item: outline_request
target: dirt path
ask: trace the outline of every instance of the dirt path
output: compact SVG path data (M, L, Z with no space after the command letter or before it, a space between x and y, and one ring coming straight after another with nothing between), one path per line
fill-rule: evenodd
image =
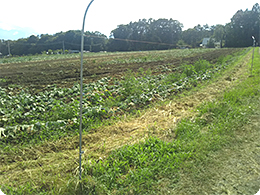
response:
M252 116L252 120L250 125L246 127L245 133L241 132L238 136L237 145L235 145L231 148L226 149L218 154L212 156L220 166L215 170L211 168L209 171L214 171L217 173L216 177L220 179L212 182L212 190L217 194L254 194L259 191L260 187L260 142L259 138L260 130L260 112L258 115Z

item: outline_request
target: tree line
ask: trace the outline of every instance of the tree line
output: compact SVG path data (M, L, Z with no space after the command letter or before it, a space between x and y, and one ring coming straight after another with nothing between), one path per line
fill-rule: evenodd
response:
M19 39L16 41L10 41L0 40L0 52L4 55L8 55L10 51L11 55L21 55L38 54L45 53L49 51L54 51L60 53L70 50L79 50L81 42L81 30L71 30L66 32L60 32L53 35L46 34L42 34L37 36L33 35L27 38ZM84 42L84 49L95 52L102 51L106 46L106 41L107 37L99 32L86 32Z
M105 51L127 51L150 50L159 50L176 48L181 47L189 47L194 48L199 47L204 37L205 38L211 38L207 46L210 47L214 47L214 42L220 42L220 47L247 47L253 45L252 36L254 36L257 43L259 43L260 37L260 7L258 3L256 3L251 10L238 10L231 19L229 23L225 25L215 25L211 26L199 24L193 28L182 31L184 25L177 20L169 19L141 19L136 22L131 22L125 25L119 25L116 29L112 30L109 37L99 32L86 32L84 40L84 50L94 52ZM66 32L60 32L53 35L43 34L37 36L33 35L27 38L19 39L15 41L7 40L0 40L0 52L3 56L8 54L17 55L39 54L48 50L55 51L64 52L64 50L80 50L81 36L81 31L77 30L71 30Z

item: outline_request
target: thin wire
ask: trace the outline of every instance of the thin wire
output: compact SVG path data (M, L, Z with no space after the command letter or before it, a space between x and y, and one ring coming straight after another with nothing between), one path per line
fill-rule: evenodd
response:
M108 38L110 39L118 41L132 42L137 43L151 44L156 45L174 46L176 46L173 44L157 42L145 41L129 39L113 38ZM59 42L49 43L28 43L14 42L10 42L10 46L21 45L29 45L33 46L44 45L52 45L63 44L63 41ZM84 37L90 37L103 39L107 39L107 37L98 36L92 35L84 35ZM73 43L64 41L64 44L77 46L81 46L81 44ZM101 43L97 43L99 44L85 44L84 47L91 46L98 46L103 44Z
M109 39L121 41L131 42L142 43L151 44L160 45L175 46L174 44L165 43L157 42L143 41L137 40L127 39L115 38L111 38ZM93 35L83 35L86 37L92 37L96 38L107 39L106 37L102 37Z
M12 45L29 45L33 46L44 45L52 45L64 43L61 41L61 42L47 43L27 43L15 42L11 42Z

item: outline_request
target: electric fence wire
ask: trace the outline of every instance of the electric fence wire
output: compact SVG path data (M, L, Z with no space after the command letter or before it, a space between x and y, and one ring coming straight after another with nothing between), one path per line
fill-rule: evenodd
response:
M160 45L175 46L174 44L165 43L161 42L154 42L148 41L136 40L130 39L114 38L110 37L109 39L119 41L133 42L138 43L144 43L149 44ZM96 38L107 39L106 37L102 37L93 35L83 35L86 37L91 37Z
M129 42L141 43L150 44L159 45L176 46L173 44L166 43L160 42L155 42L140 40L128 39L118 38L114 38L110 37L108 40L124 41ZM80 43L74 43L62 41L58 41L60 42L48 43L28 43L14 42L10 42L10 45L29 45L33 46L42 45L47 45L64 44L62 43L66 44L78 46L80 46ZM85 37L98 38L103 39L107 39L107 37L104 37L92 35L84 35ZM83 46L95 46L102 45L102 43L97 43L99 44L86 44Z
M18 43L20 42L12 43L11 41L10 45L27 45L36 46L40 45L38 46L43 45L43 46L46 45L54 45L63 44L63 41L59 42L49 43ZM65 42L64 40L64 44L69 45L80 46L80 42L79 44L75 43ZM98 46L103 44L101 43L97 43L99 44L86 44L83 46Z
M63 50L65 51L65 45L75 46L80 48L82 44L78 43L74 43L62 41L55 42L39 43L38 42L34 43L25 43L14 41L12 42L8 41L8 46L9 51L11 46L13 48L17 45L22 45L26 46L29 45L34 47L41 46L60 45L62 45ZM105 39L107 40L122 41L126 42L139 43L155 45L172 46L172 47L176 45L173 44L160 42L154 42L142 40L138 40L128 39L119 38L109 37L109 39L105 36L91 35L84 35L84 37L93 38ZM99 43L95 44L84 44L84 48L88 46L90 51L91 51L91 47L95 47L104 45L106 43ZM8 53L10 53L9 55L12 53L10 52ZM71 50L70 48L69 50Z

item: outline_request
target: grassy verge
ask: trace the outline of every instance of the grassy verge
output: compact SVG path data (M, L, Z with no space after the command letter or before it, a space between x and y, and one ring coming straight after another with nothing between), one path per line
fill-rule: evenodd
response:
M253 75L251 75L251 61L248 62L248 71L244 80L237 86L233 89L227 92L217 101L204 104L199 109L200 112L197 118L199 129L197 134L200 142L196 147L196 155L188 160L181 166L182 172L182 181L173 189L165 188L166 191L170 190L172 194L199 194L204 191L210 194L255 194L259 189L258 173L258 168L254 166L254 161L258 166L258 161L255 161L254 153L258 157L257 153L260 141L256 138L259 136L259 129L260 89L259 82L260 64L259 47L255 53L256 58L254 60ZM248 171L252 166L253 173ZM189 125L192 120L188 120ZM186 132L182 128L180 130ZM245 179L242 182L241 178ZM196 132L195 128L192 129Z

